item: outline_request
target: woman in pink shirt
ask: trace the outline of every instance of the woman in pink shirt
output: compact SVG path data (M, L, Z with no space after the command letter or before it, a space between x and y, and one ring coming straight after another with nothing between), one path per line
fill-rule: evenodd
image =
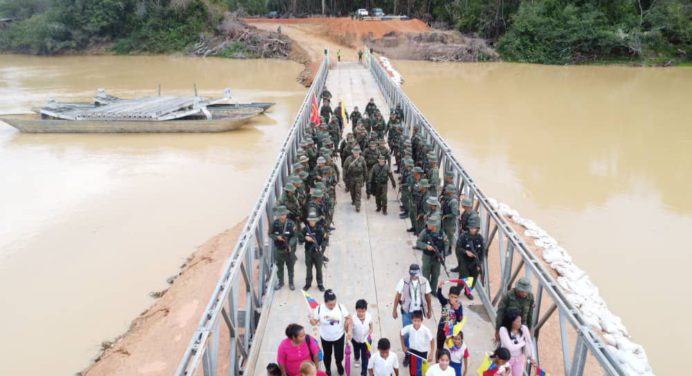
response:
M520 313L515 310L510 310L505 315L502 325L499 330L500 342L500 346L509 350L511 357L509 361L512 376L522 376L527 363L525 359L529 358L534 366L536 365L533 354L533 347L531 335L528 327L522 324L522 318Z
M298 324L289 324L285 331L286 337L280 344L278 348L277 360L283 376L300 376L300 366L305 361L311 361L315 364L319 364L319 347L316 339L306 335L303 327Z

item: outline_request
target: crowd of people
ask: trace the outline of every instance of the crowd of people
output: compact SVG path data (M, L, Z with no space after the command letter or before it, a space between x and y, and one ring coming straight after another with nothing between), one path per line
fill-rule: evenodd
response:
M339 104L332 110L330 92L325 88L321 95L320 121L305 128L296 159L274 212L276 217L270 228L278 280L275 289L283 289L285 269L290 290L295 290L294 271L297 244L304 244L306 273L304 291L311 290L314 270L317 287L323 294L324 302L316 306L309 316L310 325L319 327L319 340L306 334L304 326L290 324L278 349L277 362L267 366L267 374L284 376L331 375L334 367L340 376L345 372L344 359L350 360L352 345L355 368L360 368L360 375L381 376L399 375L399 366L408 368L411 375L448 376L465 376L468 372L469 352L462 330L465 320L461 296L474 300L472 292L482 275L486 244L480 230L481 220L470 198L462 198L456 188L453 171L444 171L441 179L437 156L432 145L415 126L410 131L403 125L404 113L400 105L391 110L387 122L371 97L362 114L356 106L350 113ZM417 235L416 249L422 251L422 265L411 264L407 275L397 283L392 313L395 320L401 315L402 327L399 340L404 354L401 364L389 338L381 338L372 343L373 323L366 300L360 298L355 304L355 315L351 314L346 305L337 302L336 294L324 287L323 268L328 259L325 253L331 232L336 230L333 222L337 185L342 180L356 214L360 212L363 188L367 200L374 196L377 212L388 216L388 186L398 190L400 218L410 221L408 231ZM530 329L534 304L530 281L522 277L499 303L495 335L498 346L488 359L483 375L519 376L523 373L528 361L535 365ZM442 307L437 327L432 331L424 325L424 318L432 319L433 293ZM448 272L445 259L454 253L457 266ZM447 273L458 273L459 279L440 279L441 268ZM350 120L354 130L343 136L346 119ZM322 362L326 371L318 370Z

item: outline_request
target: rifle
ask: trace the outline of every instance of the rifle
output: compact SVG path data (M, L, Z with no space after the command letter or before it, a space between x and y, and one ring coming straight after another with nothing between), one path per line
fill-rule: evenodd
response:
M329 260L324 253L324 251L321 244L318 242L316 234L314 233L308 224L306 227L307 236L311 236L314 240L315 246L315 251L316 251L322 255L323 261L323 265L326 269L326 265Z
M435 256L440 263L447 277L449 278L450 276L449 272L446 266L444 254L440 252L432 240L428 240L430 239L428 238L432 236L428 232L428 236L426 239L425 243L433 248L433 253L434 251Z

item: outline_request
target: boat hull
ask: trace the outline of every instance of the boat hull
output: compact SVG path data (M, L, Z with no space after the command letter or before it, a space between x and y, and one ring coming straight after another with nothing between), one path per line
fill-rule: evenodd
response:
M0 118L0 120L14 127L23 133L211 133L232 131L245 125L255 114L249 114L230 118L225 118L209 120L181 120L159 121L73 121L31 118Z

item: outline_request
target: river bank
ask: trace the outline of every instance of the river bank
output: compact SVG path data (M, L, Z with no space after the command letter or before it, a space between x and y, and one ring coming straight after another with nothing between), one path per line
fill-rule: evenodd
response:
M169 375L174 374L179 362L197 326L220 275L226 260L245 224L245 219L233 227L211 238L195 251L180 268L179 273L169 278L170 288L151 294L159 299L132 321L128 330L116 339L102 342L102 351L90 367L79 373L83 375L148 375L152 374Z

